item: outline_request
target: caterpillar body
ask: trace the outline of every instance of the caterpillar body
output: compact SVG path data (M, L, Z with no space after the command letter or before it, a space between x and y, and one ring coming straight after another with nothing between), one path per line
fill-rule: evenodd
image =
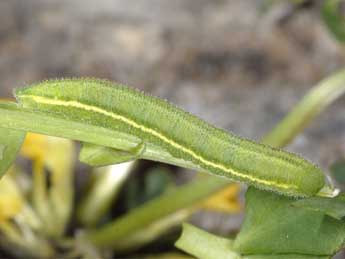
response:
M45 81L35 85L15 90L16 98L23 107L35 110L47 112L72 120L115 130L138 137L145 143L149 143L163 148L173 156L177 158L189 161L208 172L252 185L262 189L275 191L283 194L302 197L315 195L325 184L322 171L313 164L296 155L242 138L224 130L217 128L161 99L147 95L137 90L105 80L89 79L65 79Z

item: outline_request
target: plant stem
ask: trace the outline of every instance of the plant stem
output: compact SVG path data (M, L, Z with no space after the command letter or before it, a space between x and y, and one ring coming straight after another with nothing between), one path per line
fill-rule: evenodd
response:
M86 196L81 202L77 209L77 214L78 220L82 223L87 226L93 226L97 224L107 211L119 192L124 182L129 176L132 169L136 162L127 162L123 163L104 167L96 169L93 173L93 184L90 190L88 191Z
M97 230L88 233L87 237L94 245L102 247L111 247L116 245L117 241L121 240L136 232L161 218L168 216L170 214L193 205L198 201L205 198L228 185L228 182L221 178L217 177L205 177L197 181L194 181L181 187L176 188L176 189L166 193L159 197L147 203L140 207L136 208L128 214L127 214Z
M231 250L233 241L229 239L224 238L214 235L202 230L195 227L189 224L183 224L183 231L181 236L175 244L176 247L189 253L201 259L219 258L230 259L240 259L242 256Z
M262 143L276 147L283 147L290 143L314 118L330 104L345 92L345 71L344 69L323 80L312 89L309 92L289 114L280 122L262 139Z

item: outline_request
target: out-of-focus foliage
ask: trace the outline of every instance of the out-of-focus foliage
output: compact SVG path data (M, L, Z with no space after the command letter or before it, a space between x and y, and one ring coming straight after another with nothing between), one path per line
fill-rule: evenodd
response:
M310 90L303 98L281 122L276 126L263 138L262 143L276 147L284 147L289 143L319 114L331 103L344 94L345 90L345 70L341 70L333 75L323 80Z
M129 162L97 168L94 170L84 196L77 207L77 217L80 222L89 227L97 225L107 214L112 206L116 201L125 181L127 180L136 162Z
M299 7L305 6L309 6L311 7L316 6L325 25L332 35L337 39L339 43L344 44L345 42L345 0L324 0L320 1L306 0L264 0L261 5L261 9L262 13L266 13L273 6L279 4L289 4L291 7L291 11L289 17L292 17L294 13L300 9ZM321 7L319 4L316 3L321 3Z
M343 160L339 160L332 164L330 168L332 175L337 183L338 183L344 186L345 188L345 161Z
M139 177L134 177L128 183L126 187L125 193L126 199L126 205L127 209L132 209L160 195L164 192L171 188L176 187L171 176L171 172L167 169L159 167L148 170L145 176L141 178Z
M325 0L322 9L322 16L324 21L328 28L337 39L340 43L345 43L345 1L343 0Z

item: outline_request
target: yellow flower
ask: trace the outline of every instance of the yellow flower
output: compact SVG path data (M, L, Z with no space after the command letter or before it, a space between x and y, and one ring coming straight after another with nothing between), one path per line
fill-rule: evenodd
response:
M201 208L222 212L231 213L237 213L241 211L242 207L240 202L238 198L240 191L240 185L238 184L230 184L228 187L218 192L209 198L201 204Z
M45 225L44 229L50 236L58 236L62 234L67 223L72 210L73 194L73 177L74 153L74 146L71 140L36 134L28 133L21 150L21 156L33 160L33 184L32 197L33 205L38 214ZM51 174L49 174L51 186L47 186L47 175L44 169L48 169Z
M41 166L45 166L52 171L54 178L59 178L60 174L64 174L64 170L71 170L73 163L74 155L73 142L69 140L60 138L42 135L32 133L28 133L22 147L21 152L22 156L32 160L36 163L41 164Z
M28 133L21 149L21 155L29 159L36 161L41 160L39 161L43 161L46 155L48 146L48 137L43 135Z
M0 221L1 223L11 219L21 212L21 211L23 207L23 200L21 195L18 190L18 186L15 183L12 178L9 174L7 174L1 179L0 184Z

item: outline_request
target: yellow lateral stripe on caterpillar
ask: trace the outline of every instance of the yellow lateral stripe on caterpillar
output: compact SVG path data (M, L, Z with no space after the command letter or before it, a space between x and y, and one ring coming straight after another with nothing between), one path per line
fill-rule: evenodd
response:
M240 177L251 180L251 181L261 183L266 185L270 185L277 186L281 188L286 189L292 188L294 189L298 187L295 185L278 183L273 181L268 181L263 179L259 179L252 176L240 173L228 168L221 164L218 164L211 162L204 158L200 156L191 150L175 142L167 137L156 131L139 124L132 120L117 114L105 110L98 107L88 105L75 101L66 101L56 100L38 96L29 96L21 96L27 98L31 98L38 103L61 106L78 108L83 110L90 111L104 115L112 118L116 120L120 120L125 123L131 126L141 130L146 133L152 134L168 144L189 154L201 162L209 166L220 169L224 171L228 172Z
M102 80L92 79L66 79L45 81L16 91L16 96L20 106L57 117L88 125L100 127L111 131L123 133L140 139L147 145L153 147L143 153L141 157L169 163L160 154L160 150L167 152L174 158L185 161L209 173L226 177L232 180L241 181L259 188L279 192L283 194L297 196L310 196L316 194L325 184L323 173L319 168L308 161L294 154L257 143L213 126L195 116L184 111L164 100L148 95L126 86ZM112 146L121 150L121 147ZM105 136L99 136L102 140Z

